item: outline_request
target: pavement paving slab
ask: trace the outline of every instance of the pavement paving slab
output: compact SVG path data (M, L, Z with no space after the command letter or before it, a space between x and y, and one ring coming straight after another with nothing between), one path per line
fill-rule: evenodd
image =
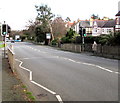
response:
M3 103L5 101L25 101L24 97L21 95L23 95L20 89L14 88L16 86L21 84L21 81L15 77L15 76L12 72L9 66L8 61L7 59L2 59L2 99Z
M2 50L0 50L0 103L2 102Z

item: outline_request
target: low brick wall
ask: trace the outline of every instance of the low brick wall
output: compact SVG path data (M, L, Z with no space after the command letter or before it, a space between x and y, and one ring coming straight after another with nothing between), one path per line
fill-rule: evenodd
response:
M96 55L105 57L110 58L120 59L120 46L110 46L104 45L106 46L101 46L99 43L97 46L97 50L95 54ZM81 45L79 44L62 44L61 47L63 50L66 50L74 52L78 52L78 53L82 52L81 47ZM92 52L92 44L85 44L84 47L84 51L87 52Z
M62 44L61 47L63 50L66 50L74 52L81 52L81 45L71 44Z
M98 45L97 50L97 55L111 58L120 59L120 46L105 46L107 45L104 46Z
M109 46L105 45L103 46L99 44L98 43L97 48L96 55L105 57L110 58L120 59L120 46ZM92 52L92 44L85 44L85 51L88 52Z

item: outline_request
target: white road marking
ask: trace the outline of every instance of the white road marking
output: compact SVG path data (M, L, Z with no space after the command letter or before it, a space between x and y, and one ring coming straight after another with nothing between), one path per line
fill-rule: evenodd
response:
M31 59L29 58L21 58L24 59Z
M79 62L72 59L59 56L56 56L56 58L61 58L67 60L68 60L75 63L87 65L96 67L100 69L108 72L113 73L120 74L116 72L106 68L102 67L98 65L87 63L83 62ZM42 53L46 53L48 52L43 52L39 50L38 51ZM48 49L52 50L54 49L46 48L44 49ZM57 51L56 49L55 51ZM32 47L32 49L33 49L33 48ZM37 49L36 48L36 50L37 50Z
M30 82L38 86L52 94L55 95L55 96L60 103L63 103L62 98L61 99L60 95L56 95L56 93L49 89L43 86L32 80L32 71L22 66L23 62L17 59L14 59L19 62L20 62L19 67L25 70L30 72L30 77L29 78Z
M59 96L61 95L56 95L56 97L60 103L63 103L63 101L61 97Z
M64 58L62 59L68 60L75 63L87 65L96 67L100 69L111 73L115 73L118 74L118 73L109 69L102 67L98 65L87 63L82 62L78 62L72 59L61 57L58 58Z
M41 85L34 81L31 81L32 83L42 88L52 94L55 95L56 93L45 87Z
M110 70L100 66L97 65L95 66L101 69L112 73L113 72L115 71Z
M32 81L32 71L30 71L30 81Z
M120 74L119 72L115 72L113 73Z

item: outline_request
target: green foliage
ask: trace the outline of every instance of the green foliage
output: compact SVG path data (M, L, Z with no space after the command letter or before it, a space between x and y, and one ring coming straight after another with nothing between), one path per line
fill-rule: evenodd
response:
M86 36L88 37L85 37L85 43L93 43L95 40L98 44L99 42L99 37L90 36Z
M71 39L68 38L70 37L62 37L61 40L62 43L71 43Z
M78 44L82 43L82 39L81 36L77 36L75 42L77 44Z
M22 42L23 41L25 40L27 36L25 35L21 35L20 37Z
M116 45L120 45L120 32L117 32L113 35L115 35L114 38L115 43Z
M22 85L22 88L28 88L24 85Z
M81 38L79 34L76 33L75 32L71 40L72 43L78 43L80 42L79 39L82 40L80 39ZM79 38L80 37L80 38ZM79 38L79 39L78 38Z
M120 45L120 32L116 32L116 33L113 34L115 35L112 34L101 36L99 40L99 43L103 45Z
M61 42L64 43L69 43L74 42L77 35L77 33L76 35L74 30L70 28L71 29L67 32L66 36L61 38Z
M51 8L50 8L46 5L42 5L40 6L35 6L36 8L37 13L38 13L37 19L43 22L46 21L47 21L51 20L54 16L51 12Z
M114 39L115 39L113 35L111 34L109 35L100 36L102 37L99 39L99 43L103 45L113 45L114 43Z
M72 39L75 33L75 31L74 30L70 28L71 29L67 32L66 37L69 37L67 38Z
M58 41L58 39L55 39L51 41L51 45L57 45Z
M37 14L38 12L37 19L40 23L39 26L38 25L35 29L36 38L36 42L40 42L47 41L46 38L46 33L49 33L50 31L50 20L52 19L53 15L51 12L51 9L46 5L43 5L39 6L35 6L36 8Z
M36 42L41 42L45 41L46 37L46 34L47 30L43 27L46 25L39 25L41 26L37 26L35 30L36 38ZM49 31L48 30L48 32L49 32Z

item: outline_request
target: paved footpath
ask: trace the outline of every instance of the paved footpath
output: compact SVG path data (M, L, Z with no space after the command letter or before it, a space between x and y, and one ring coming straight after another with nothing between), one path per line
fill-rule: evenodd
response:
M0 103L1 103L2 99L2 53L0 48Z
M12 74L14 73L12 73L10 68L9 67L8 61L7 59L3 59L1 53L2 55L1 49L0 52L0 98L1 96L0 101L4 101L2 102L7 101L25 101L24 96L23 98L23 93L22 93L20 88L14 88L22 83L21 82L21 81L15 77L16 76Z

